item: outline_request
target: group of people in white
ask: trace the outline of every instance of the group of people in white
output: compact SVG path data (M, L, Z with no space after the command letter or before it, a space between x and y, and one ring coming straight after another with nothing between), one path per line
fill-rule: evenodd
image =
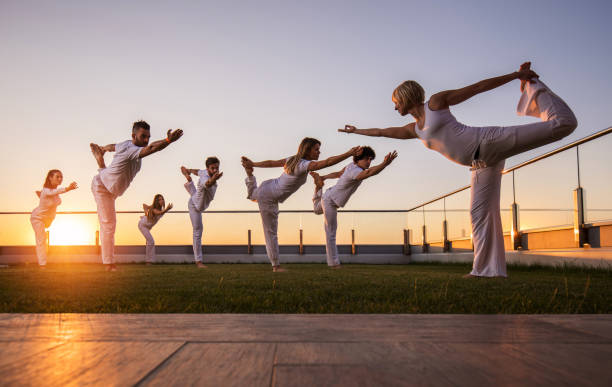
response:
M474 250L473 269L466 277L507 277L500 209L501 174L506 158L561 139L573 132L577 126L577 119L566 103L549 89L530 68L530 62L526 62L515 72L481 81L462 88L434 93L426 102L424 89L416 81L404 81L393 91L392 100L399 114L412 116L414 121L399 127L360 129L348 124L338 132L401 139L420 139L427 148L437 151L452 161L472 168L470 209ZM328 266L335 269L341 267L336 243L337 211L346 204L363 180L380 173L397 157L397 152L388 153L379 165L370 166L376 156L374 150L367 146L351 148L342 154L319 160L321 141L307 137L302 140L295 155L285 158L257 162L243 156L241 161L246 173L247 199L257 202L261 216L267 254L274 272L285 271L280 265L277 233L279 205L306 183L308 174L312 176L315 186L313 209L315 214L323 214ZM132 139L104 146L89 144L99 168L90 186L97 206L100 231L102 261L109 271L117 270L114 257L114 240L116 220L115 200L125 192L141 167L141 159L165 148L183 135L182 129L168 130L166 138L149 143L150 127L145 121L133 123ZM498 87L519 78L521 94L517 108L517 114L539 117L541 122L516 126L471 127L458 122L449 108L478 94ZM207 157L204 169L188 169L182 165L181 172L186 178L185 188L189 195L188 208L193 230L193 247L195 263L199 267L204 267L202 255L203 213L214 198L218 181L223 175L218 157ZM40 267L46 266L45 229L52 224L60 200L59 195L77 188L76 182L60 189L64 175L58 170L49 170L42 191L36 191L40 198L39 206L32 211L31 221L36 237L36 250ZM151 205L143 205L144 213L137 225L146 239L146 262L152 263L156 254L151 229L173 205L165 205L164 196L157 194ZM275 168L284 168L280 177L258 183L253 173L254 168ZM336 172L320 175L315 171L335 165L352 157L352 161ZM338 179L337 183L323 192L324 181L330 179ZM115 152L111 164L106 166L103 155L108 152ZM197 185L192 180L192 175L199 177Z

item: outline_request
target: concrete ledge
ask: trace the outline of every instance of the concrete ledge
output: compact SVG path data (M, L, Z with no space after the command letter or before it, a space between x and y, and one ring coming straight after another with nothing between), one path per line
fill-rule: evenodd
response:
M612 269L612 249L608 248L600 249L572 249L528 251L506 251L506 263L513 264L555 266L580 266L597 268ZM363 253L356 255L341 253L340 260L344 263L369 264L407 264L414 262L471 263L473 259L473 252L453 252L447 253L433 252L431 253L413 253L409 256L401 254ZM204 254L204 263L269 263L266 254ZM96 254L62 254L60 255L49 255L48 263L101 263L100 257ZM280 263L326 263L326 254L281 254ZM3 254L0 258L0 264L36 263L36 254L21 254L17 255ZM157 263L193 263L193 254L178 254L157 254ZM144 263L144 251L141 253L116 254L116 260L120 263Z

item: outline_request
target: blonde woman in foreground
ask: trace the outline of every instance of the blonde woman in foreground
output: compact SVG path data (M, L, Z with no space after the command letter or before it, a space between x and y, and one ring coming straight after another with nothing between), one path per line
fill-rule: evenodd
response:
M242 164L246 172L247 198L258 203L260 214L261 214L267 254L274 272L286 271L280 267L278 239L277 235L279 210L277 205L283 202L303 185L307 181L308 172L314 171L334 165L352 156L358 155L361 151L361 147L355 147L340 155L330 157L324 160L318 161L320 153L321 142L317 139L306 137L301 141L297 153L293 156L276 160L271 160L255 162L244 156L242 158ZM283 167L284 171L279 178L267 180L258 185L253 172L253 167L264 168Z
M403 139L420 139L427 148L437 151L452 161L465 166L471 166L471 200L470 209L474 249L473 270L465 277L507 277L505 253L500 210L501 173L504 167L505 159L523 152L560 140L574 131L577 126L577 119L567 104L547 87L530 68L530 61L520 66L519 71L481 81L463 88L435 93L426 102L424 89L415 81L402 82L394 91L392 97L396 110L403 116L410 114L416 121L401 127L362 129L347 124L340 132ZM517 114L539 117L542 122L516 126L506 126L473 127L458 122L449 108L479 94L501 86L515 79L521 80L521 95L517 108Z

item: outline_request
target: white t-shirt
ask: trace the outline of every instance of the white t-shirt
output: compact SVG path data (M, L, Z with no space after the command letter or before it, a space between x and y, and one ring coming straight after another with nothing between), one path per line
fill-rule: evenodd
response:
M301 159L295 169L293 174L288 174L285 172L278 178L273 180L276 199L281 203L285 201L288 197L299 189L307 181L308 171L308 167L311 161L305 159Z
M121 196L127 189L141 167L140 153L143 148L133 144L131 139L115 145L115 153L111 165L99 171L100 179L107 190L116 196Z
M56 213L56 209L59 204L61 204L61 200L59 194L66 192L66 188L58 188L54 189L48 188L43 188L40 195L39 205L32 212L31 217L34 218L43 220L48 227L55 217Z
M205 183L210 179L210 175L206 169L202 170L198 170L198 174L199 180L196 188L197 190L191 199L196 208L200 211L204 211L210 204L214 198L216 191L217 187L217 183L216 183L209 187L206 187Z
M357 180L356 177L364 170L355 163L353 162L346 166L343 173L337 182L335 186L329 188L324 194L329 198L339 207L343 207L362 182L362 180Z

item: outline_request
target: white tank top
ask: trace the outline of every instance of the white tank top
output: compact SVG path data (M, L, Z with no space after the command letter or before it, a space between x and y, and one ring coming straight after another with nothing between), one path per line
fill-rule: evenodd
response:
M428 106L429 100L424 103L425 115L425 122L422 130L415 123L415 133L422 141L427 148L437 151L450 160L462 165L470 166L481 139L480 129L476 127L471 127L458 122L448 109L432 111Z
M161 218L164 214L160 214L160 215L153 216L153 220L149 219L146 215L140 217L139 223L145 227L151 229Z

